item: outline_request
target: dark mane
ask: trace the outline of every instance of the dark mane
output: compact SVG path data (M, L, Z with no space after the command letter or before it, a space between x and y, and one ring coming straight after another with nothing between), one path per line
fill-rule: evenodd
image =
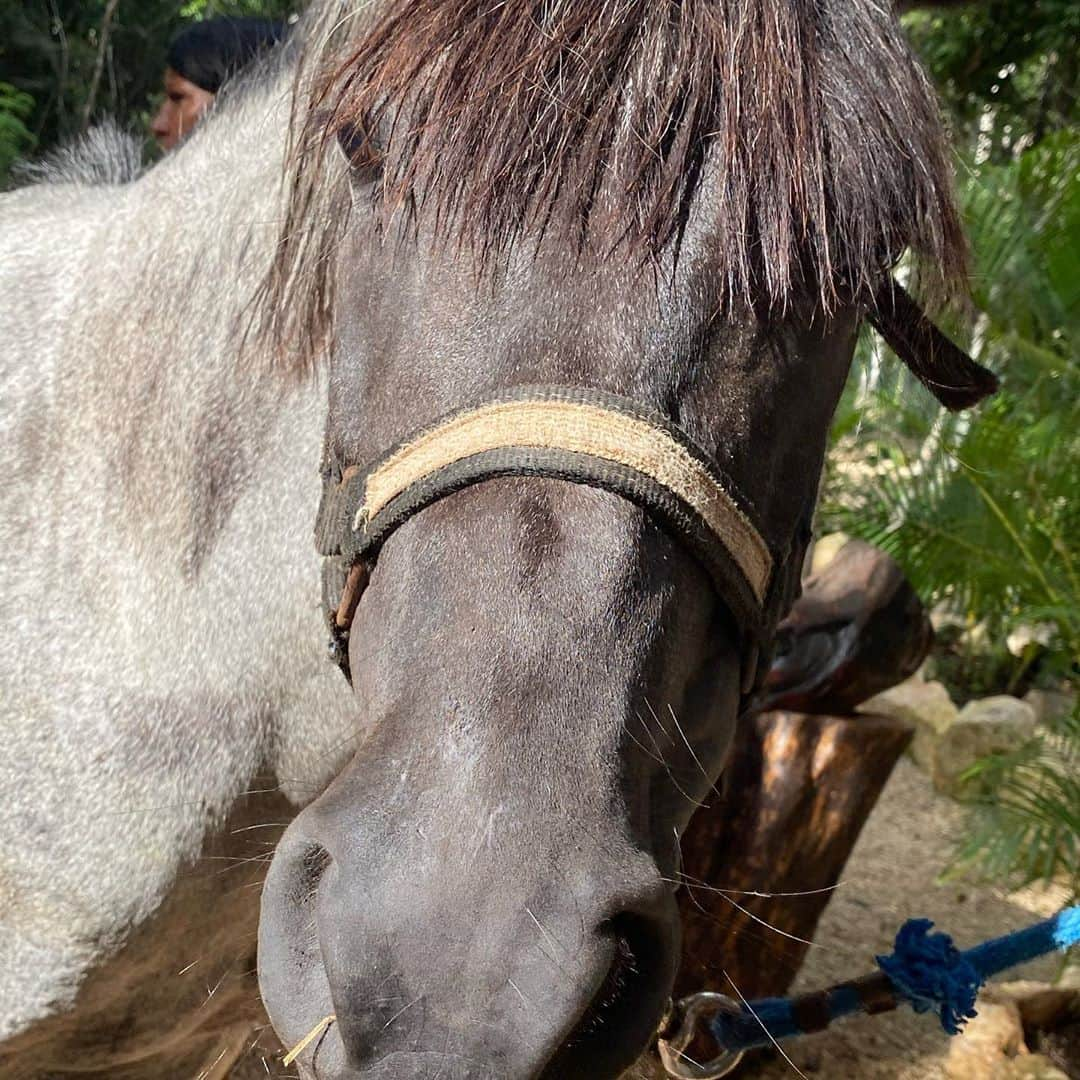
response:
M964 279L965 247L950 190L951 168L933 93L885 0L390 0L359 21L344 45L323 55L298 145L302 147L277 274L295 281L302 259L289 240L300 235L323 151L336 136L363 158L376 148L384 172L377 193L383 212L426 216L442 236L471 244L486 258L524 234L559 231L571 245L657 254L674 239L707 168L719 183L716 257L730 296L784 302L795 293L816 295L828 306L840 296L867 295L905 248L911 248L931 284L953 288Z

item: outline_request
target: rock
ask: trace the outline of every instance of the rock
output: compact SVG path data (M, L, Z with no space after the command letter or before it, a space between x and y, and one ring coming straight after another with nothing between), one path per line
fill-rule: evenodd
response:
M949 1080L1069 1080L1073 1071L1063 1071L1048 1054L1057 1054L1057 1049L1048 1050L1042 1044L1049 1036L1042 1028L1053 1030L1076 1013L1075 994L1029 980L1001 984L991 984L980 994L977 1006L978 1015L965 1026L962 1035L951 1041L945 1070ZM1031 1053L1032 1048L1045 1052Z
M933 765L938 742L957 720L960 714L942 683L924 681L916 676L866 701L860 708L860 712L882 715L905 721L915 726L915 733L909 752L916 763L929 772L933 772Z
M939 737L932 756L932 776L935 786L939 791L960 799L975 799L984 789L978 779L963 781L960 776L979 759L995 753L1008 753L1017 749L1033 736L1036 720L1034 708L1019 699L1006 695L999 695L968 703L949 727Z
M1008 634L1006 641L1006 646L1010 653L1017 657L1022 657L1033 647L1037 649L1045 649L1053 639L1055 628L1054 624L1045 622L1034 624L1021 624Z
M1069 1076L1041 1054L1029 1054L1013 1058L999 1060L986 1075L987 1080L1070 1080Z
M1035 710L1037 724L1042 725L1052 724L1067 717L1076 706L1076 696L1068 691L1058 690L1048 690L1033 688L1025 694L1023 700Z
M1007 753L1017 749L1033 735L1036 723L1036 713L1032 705L1015 697L1000 695L968 703L963 710L957 710L943 684L915 677L865 702L859 711L903 719L915 725L915 734L910 749L911 758L930 773L938 790L957 798L968 799L976 797L982 789L978 781L960 781L959 776L979 759L993 753Z
M1080 950L1072 949L1066 955L1061 973L1058 978L1056 984L1059 988L1080 992Z
M1004 984L994 988L995 998L1010 996L1018 1008L1028 1047L1050 1061L1055 1067L1071 1077L1080 1076L1080 990L1062 985L1060 979L1054 986L1026 981Z
M961 1034L950 1041L945 1070L948 1080L988 1080L997 1065L1010 1062L1019 1054L1028 1055L1019 1009L1014 1002L990 1002L980 999L977 1005L978 1015L966 1024Z
M846 534L838 532L815 539L811 557L810 574L817 574L829 564L840 550L847 544L849 538Z

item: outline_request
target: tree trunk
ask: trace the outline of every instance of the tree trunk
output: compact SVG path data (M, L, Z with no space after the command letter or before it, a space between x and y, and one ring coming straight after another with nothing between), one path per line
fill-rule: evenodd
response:
M676 997L707 989L735 996L733 985L748 998L784 993L801 965L808 945L798 939L810 939L869 813L913 732L910 726L894 719L866 715L842 717L778 711L760 714L742 722L731 759L721 782L721 797L695 815L682 840L684 878L690 883L679 893L684 932L683 960L676 986Z

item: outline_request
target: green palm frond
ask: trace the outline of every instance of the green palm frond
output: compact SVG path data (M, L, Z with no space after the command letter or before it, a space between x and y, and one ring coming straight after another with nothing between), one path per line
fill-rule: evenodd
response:
M1080 652L1077 622L1080 600L1075 544L1080 532L1080 511L1069 491L1080 471L1080 411L1075 407L1049 421L1030 422L1025 402L1005 393L985 410L967 432L939 431L930 456L904 448L905 435L879 447L871 477L861 477L856 492L845 487L843 474L834 475L824 513L828 526L873 542L896 557L920 592L932 603L944 603L962 617L987 621L999 634L1020 623L1053 622L1060 650ZM923 429L923 448L931 436L931 426ZM877 406L886 410L890 403L878 399Z
M945 416L904 372L884 366L879 344L865 337L840 409L821 513L821 526L866 539L894 555L926 602L952 611L965 626L985 626L993 647L956 670L972 687L1012 689L1033 660L1029 647L1015 658L1003 647L1011 630L1039 627L1047 641L1042 670L1046 676L1076 680L1080 655L1080 505L1076 490L1080 472L1080 277L1075 266L1080 244L1080 132L1064 131L1008 163L971 168L959 185L976 259L973 284L974 313L948 330L1002 376L1003 392L971 415ZM1015 884L1060 879L1080 896L1080 711L1076 710L1013 754L992 756L977 763L963 778L979 777L983 795L953 870L977 870L993 879ZM972 669L978 663L991 670L988 678Z
M1012 754L991 756L977 763L964 773L962 779L980 778L986 793L976 813L972 830L957 855L957 869L973 868L997 880L1022 885L1037 881L1066 881L1074 897L1080 896L1080 708Z
M966 621L982 621L1000 638L1020 624L1051 623L1053 656L1059 671L1070 671L1080 653L1080 504L1074 494L1080 471L1080 374L1074 349L1080 338L1080 277L1074 269L1080 237L1080 135L1064 131L1010 163L971 169L960 187L976 254L973 319L949 329L1002 375L1004 391L973 415L945 416L897 365L887 375L872 341L862 342L855 376L834 429L835 452L821 513L822 526L865 538L892 553L930 603L945 605Z

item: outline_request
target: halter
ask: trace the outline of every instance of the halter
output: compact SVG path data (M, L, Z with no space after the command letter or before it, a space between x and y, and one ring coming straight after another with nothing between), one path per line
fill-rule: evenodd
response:
M554 386L526 386L513 389L453 413L407 438L367 467L327 465L316 529L317 548L324 557L323 596L332 636L330 654L349 679L348 638L355 611L383 543L401 525L425 507L468 486L499 477L526 476L563 480L611 491L642 507L691 550L744 631L744 692L754 682L759 660L798 576L777 572L786 563L763 538L750 502L688 434L666 418L626 398L591 389Z
M324 466L322 496L316 526L316 546L323 557L323 601L331 631L330 654L349 680L348 639L355 611L383 543L398 527L425 507L466 487L497 477L528 476L563 480L611 491L644 508L692 551L743 631L742 692L747 696L761 679L775 626L798 592L803 536L794 537L783 551L772 549L762 535L751 503L704 449L669 419L627 398L592 389L555 386L518 387L451 414L404 440L371 465L343 467L332 459ZM891 275L878 286L868 317L916 377L949 409L967 408L998 388L996 377L947 339Z

